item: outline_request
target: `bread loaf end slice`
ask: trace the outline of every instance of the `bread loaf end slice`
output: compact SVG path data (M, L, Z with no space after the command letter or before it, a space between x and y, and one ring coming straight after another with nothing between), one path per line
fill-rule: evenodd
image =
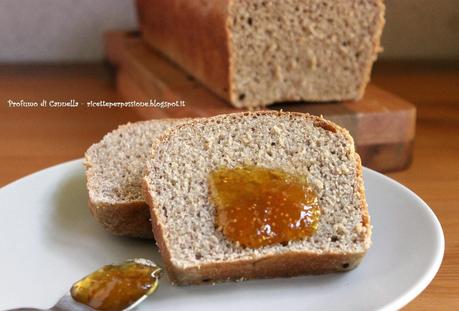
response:
M153 153L147 164L146 176L144 180L144 195L150 207L154 234L171 281L180 285L243 279L281 277L351 270L357 266L370 246L371 228L365 197L360 158L355 151L352 138L346 130L324 119L306 114L262 111L224 115L180 125L164 134L153 147ZM276 244L259 248L244 248L228 240L215 226L215 208L209 197L208 176L211 171L223 167L234 168L243 165L254 165L269 168L276 168L295 175L304 176L313 186L318 196L322 214L316 233L310 237L283 245Z
M142 238L153 238L151 226L149 209L142 196L141 185L146 160L150 156L152 141L165 130L183 121L179 119L164 119L138 122L126 124L105 135L101 141L93 145L86 151L84 163L86 167L87 185L89 196L89 207L94 217L111 233L117 235Z

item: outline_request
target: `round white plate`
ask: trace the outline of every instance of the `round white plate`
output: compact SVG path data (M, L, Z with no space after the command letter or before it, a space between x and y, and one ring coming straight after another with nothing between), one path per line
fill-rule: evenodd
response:
M367 198L374 228L373 244L360 266L349 273L266 280L175 288L170 286L166 279L162 280L158 291L140 306L139 310L221 310L392 310L399 309L417 296L432 280L440 266L444 251L444 238L440 224L431 209L409 189L390 179L366 168L364 174ZM135 257L151 258L162 263L153 242L111 236L102 229L91 216L87 206L84 171L81 159L49 168L19 180L0 189L0 309L30 306L42 308L51 307L67 290L74 282L102 265Z

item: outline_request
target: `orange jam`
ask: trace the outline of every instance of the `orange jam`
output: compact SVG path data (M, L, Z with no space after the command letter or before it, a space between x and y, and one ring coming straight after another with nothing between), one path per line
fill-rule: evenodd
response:
M317 229L321 212L316 194L304 177L292 175L278 169L270 169L253 166L245 166L232 169L222 168L211 172L209 179L211 198L216 207L216 226L230 240L244 246L254 248L301 239L312 235Z
M73 285L70 292L73 299L94 309L101 310L122 310L141 300L155 290L157 286L159 276L160 268L149 261L145 260L131 260L119 265L108 265L103 267L87 276Z

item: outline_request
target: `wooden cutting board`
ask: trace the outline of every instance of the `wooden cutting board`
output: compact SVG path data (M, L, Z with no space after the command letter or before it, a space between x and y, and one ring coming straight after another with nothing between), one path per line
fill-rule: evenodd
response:
M105 37L105 49L109 61L117 67L117 87L119 91L126 100L148 101L152 100L173 102L178 101L185 101L185 107L165 108L137 108L139 112L145 119L169 117L204 117L224 113L237 112L242 110L234 108L211 92L165 57L146 45L141 39L138 33L122 32L108 32ZM364 165L373 169L384 172L405 169L411 162L415 129L416 110L413 105L395 95L370 84L366 90L365 96L359 101L316 103L309 102L281 103L270 106L265 109L304 112L323 116L348 129L354 138L357 150L361 156Z

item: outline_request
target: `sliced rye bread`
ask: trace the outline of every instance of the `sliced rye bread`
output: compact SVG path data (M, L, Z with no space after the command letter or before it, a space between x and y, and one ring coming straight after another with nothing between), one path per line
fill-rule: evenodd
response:
M101 141L91 146L85 153L85 161L87 181L87 186L89 194L89 207L94 217L111 233L117 235L142 238L153 238L151 226L149 209L142 196L141 186L146 160L150 156L152 141L165 130L179 123L184 122L185 119L165 119L137 122L119 126L117 129L105 135Z
M150 207L154 234L171 281L180 285L242 279L280 277L351 270L357 266L371 244L371 227L365 198L360 157L355 151L352 138L346 130L325 119L307 114L263 111L222 115L181 125L167 131L154 143L152 156L148 163L144 185L144 195ZM277 244L255 249L241 247L230 241L215 227L215 208L209 198L208 175L212 170L222 167L234 167L242 165L255 165L270 168L279 168L289 173L306 177L317 193L322 213L317 231L312 237L297 241L291 241L286 245Z

